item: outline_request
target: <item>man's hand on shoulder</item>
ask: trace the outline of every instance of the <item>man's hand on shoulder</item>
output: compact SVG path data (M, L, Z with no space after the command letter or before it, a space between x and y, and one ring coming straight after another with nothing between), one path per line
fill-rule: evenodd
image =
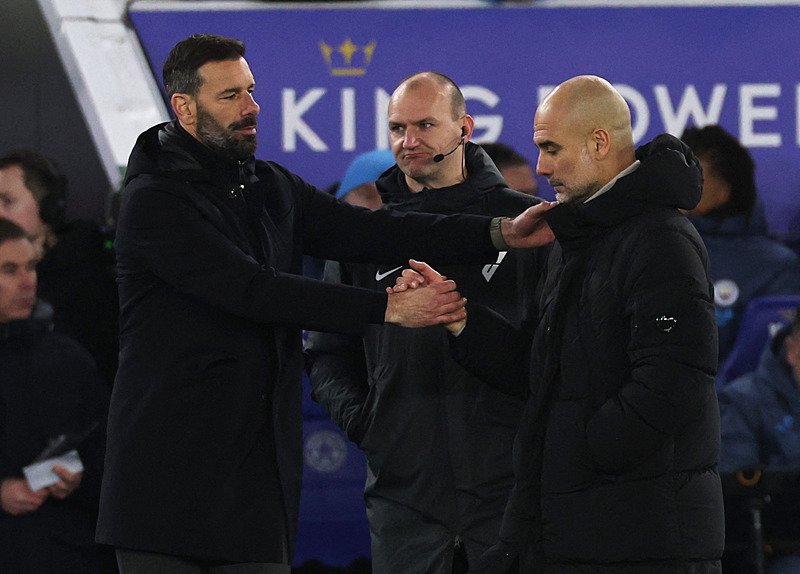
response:
M552 242L555 238L553 233L544 217L545 213L558 204L558 202L550 202L544 201L527 209L516 217L512 219L508 218L501 220L500 227L504 241L511 247L518 248L543 246Z

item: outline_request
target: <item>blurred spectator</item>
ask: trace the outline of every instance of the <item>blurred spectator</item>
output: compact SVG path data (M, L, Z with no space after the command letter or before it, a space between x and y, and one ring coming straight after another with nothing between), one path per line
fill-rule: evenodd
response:
M102 572L103 562L99 546L94 543L96 512L102 468L103 444L102 440L106 409L105 396L92 357L74 340L51 331L49 306L36 302L36 250L22 228L9 220L0 217L0 572L7 574L61 573L66 574ZM53 466L58 482L32 491L21 469L33 462L48 445L48 441L62 435L85 434L93 429L82 442L74 441L85 470L71 472L63 466Z
M531 195L536 195L538 191L538 184L529 160L509 146L499 142L480 144L493 161L510 188Z
M733 346L742 316L749 301L758 296L800 293L800 260L792 250L768 236L767 226L762 205L758 198L755 183L755 165L748 151L733 136L716 124L701 128L688 128L681 137L695 152L703 169L704 181L702 199L695 209L689 212L689 217L702 237L708 251L715 294L716 315L719 333L719 365L723 364Z
M38 278L38 296L53 305L55 330L74 338L93 355L104 381L111 387L116 370L118 357L118 301L111 236L94 223L83 221L66 222L67 180L54 161L31 150L15 150L0 158L0 215L13 221L24 228L35 245L41 258L37 266Z
M718 391L722 420L722 441L720 464L721 470L734 470L747 467L781 466L800 466L800 313L796 312L792 324L779 331L764 349L756 369L724 386Z
M351 204L366 207L372 210L379 208L382 204L375 182L382 173L394 165L395 161L391 150L376 150L359 155L350 164L336 192L336 197L341 199Z
M800 468L800 308L797 309L792 324L779 331L765 348L755 371L739 378L718 390L721 416L721 433L720 470L734 470L748 468ZM800 556L777 558L767 571L771 574L800 572Z
M349 166L342 181L334 184L325 190L342 200L353 205L361 206L373 210L383 205L374 182L383 172L394 164L394 158L390 150L376 150L357 155ZM317 279L323 279L325 260L304 254L303 259L303 275Z

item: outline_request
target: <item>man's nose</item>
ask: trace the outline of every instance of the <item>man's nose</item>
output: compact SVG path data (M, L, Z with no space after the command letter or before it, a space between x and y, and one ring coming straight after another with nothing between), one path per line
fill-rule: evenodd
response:
M551 173L551 167L547 161L541 153L537 158L536 171L537 175L542 176L546 176Z
M21 281L22 286L27 290L33 290L35 291L37 283L37 275L35 271L25 271L22 276Z
M246 99L245 108L244 106L243 115L245 116L254 115L258 115L260 111L260 107L253 97L253 95L248 93Z
M412 148L417 146L419 142L417 135L413 130L407 130L404 137L403 144L405 148Z

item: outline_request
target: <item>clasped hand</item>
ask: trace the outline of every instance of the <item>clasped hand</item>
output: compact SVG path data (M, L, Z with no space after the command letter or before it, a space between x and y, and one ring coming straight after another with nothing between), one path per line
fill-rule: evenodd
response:
M409 262L411 269L405 269L397 279L395 286L386 288L390 298L387 307L386 320L408 327L418 327L443 324L452 332L459 333L466 323L466 299L457 292L455 282L440 274L427 264L412 259Z

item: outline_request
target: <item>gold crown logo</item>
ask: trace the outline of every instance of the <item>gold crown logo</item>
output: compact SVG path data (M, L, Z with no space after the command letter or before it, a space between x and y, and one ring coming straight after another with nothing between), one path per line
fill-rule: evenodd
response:
M358 76L366 74L366 70L370 63L377 43L373 41L368 45L361 47L354 44L349 37L342 43L338 47L333 47L322 41L319 42L320 49L325 60L333 76Z

